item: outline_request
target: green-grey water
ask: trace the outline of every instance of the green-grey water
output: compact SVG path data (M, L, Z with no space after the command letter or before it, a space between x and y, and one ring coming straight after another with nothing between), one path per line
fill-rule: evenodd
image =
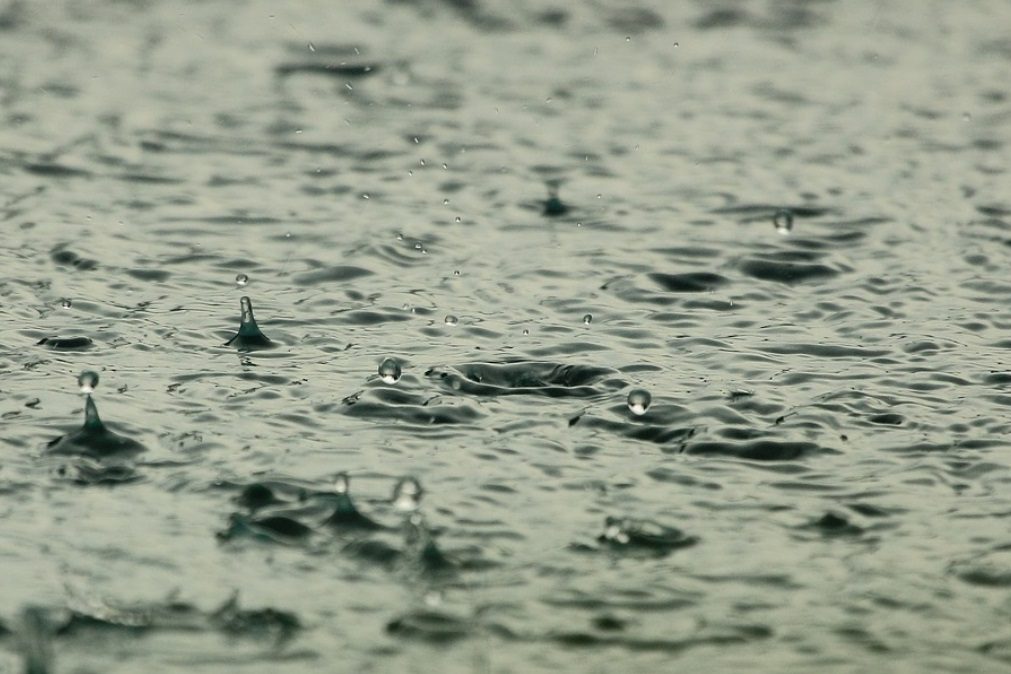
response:
M1011 6L1004 2L697 1L397 0L358 2L0 0L0 672L616 672L997 672L1011 668L1011 461L1011 188L1007 168L1011 138Z

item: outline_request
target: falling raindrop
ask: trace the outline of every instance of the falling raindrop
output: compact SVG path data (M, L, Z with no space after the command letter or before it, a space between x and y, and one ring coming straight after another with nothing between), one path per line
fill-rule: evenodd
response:
M378 373L382 381L387 384L394 384L398 382L402 375L402 370L401 366L397 360L392 358L385 358L380 364L378 368Z
M593 318L592 314L587 313L583 317L582 321L584 325L590 325L592 322Z
M392 499L394 508L400 512L409 513L415 512L419 509L423 491L419 482L414 477L405 477L398 481L394 489Z
M66 309L71 308L72 304L72 300L64 298L61 303L62 308Z
M314 52L316 51L316 47L315 46L312 42L307 42L307 47L310 52Z
M455 326L459 323L459 319L453 315L447 315L445 318L445 324L449 326Z
M97 386L99 381L99 375L93 371L87 370L81 372L78 378L78 384L82 393L91 394Z
M647 391L643 389L634 389L628 395L627 402L628 408L632 414L639 416L644 415L651 403L651 394Z
M349 491L349 478L347 472L341 472L335 477L334 486L333 488L335 493L340 494L347 494Z
M237 286L242 287L246 286L249 281L249 276L243 273L239 273L235 278L235 282Z
M792 212L786 209L781 209L776 212L773 218L773 222L777 232L783 235L789 234L792 230L793 226L793 216Z

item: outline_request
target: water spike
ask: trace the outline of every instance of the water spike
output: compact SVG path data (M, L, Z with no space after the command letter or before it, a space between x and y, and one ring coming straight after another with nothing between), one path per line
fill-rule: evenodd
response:
M88 394L86 398L85 409L85 420L83 428L95 431L106 428L101 420L95 403L93 399L92 395Z
M225 343L226 346L233 345L242 350L264 349L273 347L273 343L265 336L256 323L250 298L244 295L240 300L241 319L239 330L234 336Z
M325 522L336 527L368 530L378 530L384 527L381 525L359 512L349 494L349 486L350 478L346 472L341 472L335 477L334 486L334 491L337 497L334 511Z

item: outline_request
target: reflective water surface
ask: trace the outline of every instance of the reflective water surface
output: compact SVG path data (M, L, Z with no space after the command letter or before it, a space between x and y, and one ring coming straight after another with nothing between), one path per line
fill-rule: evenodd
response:
M314 672L1003 671L1011 662L1011 490L1011 186L1009 182L1011 6L1004 2L683 1L413 0L310 2L0 0L0 447L0 672Z

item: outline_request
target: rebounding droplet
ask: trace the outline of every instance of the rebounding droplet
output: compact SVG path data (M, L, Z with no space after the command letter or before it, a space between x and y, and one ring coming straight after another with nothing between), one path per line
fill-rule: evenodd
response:
M247 274L239 273L235 278L235 282L237 286L242 287L246 286L249 282L249 278Z
M69 299L63 299L61 303L62 308L67 309L72 307L72 301Z
M387 384L394 384L398 382L402 375L402 369L398 361L392 358L386 358L379 364L378 373L382 381Z
M648 391L641 389L635 389L629 393L627 400L628 408L632 414L639 416L644 415L651 403L651 395Z
M783 235L789 234L792 230L793 226L793 216L792 212L786 209L781 209L774 214L773 222L777 232Z
M449 326L455 326L459 323L459 319L453 315L447 315L445 318L445 324Z
M78 378L78 384L82 393L91 394L97 386L99 381L99 375L93 371L82 371Z
M395 486L393 494L393 502L394 508L401 512L407 513L411 513L415 512L419 509L423 491L419 482L414 477L404 477Z
M349 490L349 475L345 472L341 472L335 477L334 488L334 492L338 494L348 494Z
M582 322L586 325L590 325L592 322L593 318L592 314L589 314L589 313L584 315Z
M239 330L225 345L233 345L242 350L247 350L271 348L275 345L265 336L259 328L255 320L249 296L243 296L240 301L241 319Z

